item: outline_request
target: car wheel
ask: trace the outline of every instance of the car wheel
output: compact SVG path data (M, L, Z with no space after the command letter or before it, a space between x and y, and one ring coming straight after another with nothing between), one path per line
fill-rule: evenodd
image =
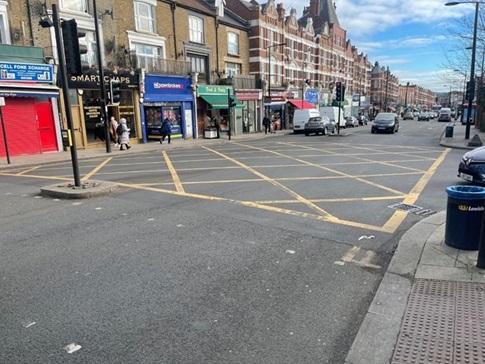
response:
M305 132L305 136L309 136L309 133L307 132Z

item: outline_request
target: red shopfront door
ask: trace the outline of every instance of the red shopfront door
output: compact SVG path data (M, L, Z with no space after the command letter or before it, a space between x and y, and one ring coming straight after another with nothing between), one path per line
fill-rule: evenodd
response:
M58 150L54 120L52 109L52 104L48 101L42 102L36 102L35 105L37 117L39 128L39 132L41 148L41 152L56 151Z
M2 114L5 127L5 132L9 150L9 155L14 156L30 154L37 154L41 153L41 146L36 116L35 99L24 97L5 97L5 106L2 106ZM1 140L0 145L0 156L6 156L5 144L3 137L3 129L0 135Z

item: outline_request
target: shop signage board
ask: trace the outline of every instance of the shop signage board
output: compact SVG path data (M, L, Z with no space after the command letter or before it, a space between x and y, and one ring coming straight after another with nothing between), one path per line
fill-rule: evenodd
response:
M127 73L114 73L105 69L104 77L104 81L105 85L109 86L110 78L120 83L120 89L138 89L139 85L139 74L126 72ZM96 73L88 72L78 76L70 76L68 80L69 88L74 89L98 89L100 86L100 76Z
M0 62L0 81L19 82L38 82L53 83L53 66L49 64L36 64L24 63L4 62Z

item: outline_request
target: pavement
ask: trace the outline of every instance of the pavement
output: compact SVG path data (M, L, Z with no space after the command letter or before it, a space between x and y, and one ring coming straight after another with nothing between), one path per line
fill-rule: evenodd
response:
M485 271L476 267L478 252L474 250L460 250L446 244L447 212L441 211L418 222L402 236L396 250L347 356L345 364L405 364L410 363L433 364L485 363ZM127 153L141 153L232 142L225 136L221 139L205 139L173 140L171 145L155 143L136 144L128 151L120 151L114 148L111 153L107 153L105 147L90 148L77 151L78 160L110 156L114 158ZM465 126L457 123L443 125L443 130L439 137L441 146L450 148L473 149L485 140L485 133L481 132L472 125L470 129L470 139L465 139ZM71 160L71 152L57 152L31 156L12 157L9 165L4 159L0 161L0 171L5 172L12 168ZM232 136L233 141L242 141L276 137L288 133L284 131L266 135L262 133ZM61 193L73 188L72 183L61 187ZM453 136L446 132L446 126L453 126ZM47 187L49 193L54 193L59 186ZM111 193L113 186L107 184L105 193ZM92 196L70 197L65 194L65 198L81 198ZM94 184L102 181L88 181Z

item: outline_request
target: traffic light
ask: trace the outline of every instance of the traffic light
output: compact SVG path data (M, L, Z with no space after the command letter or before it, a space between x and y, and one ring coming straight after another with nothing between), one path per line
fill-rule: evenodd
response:
M229 108L232 108L236 106L236 101L234 97L229 97Z
M465 99L469 101L469 100L473 101L474 96L475 92L475 83L472 81L468 81L466 87L466 92Z
M120 102L121 97L120 92L120 82L117 81L113 79L110 79L109 99L111 104L119 104Z
M342 100L342 83L340 82L336 82L336 101L339 102Z
M89 68L88 64L81 61L81 55L88 52L86 45L80 44L78 39L85 36L85 33L77 29L77 24L74 18L66 21L62 21L61 25L62 29L62 34L67 73L71 75L82 75L82 70Z

